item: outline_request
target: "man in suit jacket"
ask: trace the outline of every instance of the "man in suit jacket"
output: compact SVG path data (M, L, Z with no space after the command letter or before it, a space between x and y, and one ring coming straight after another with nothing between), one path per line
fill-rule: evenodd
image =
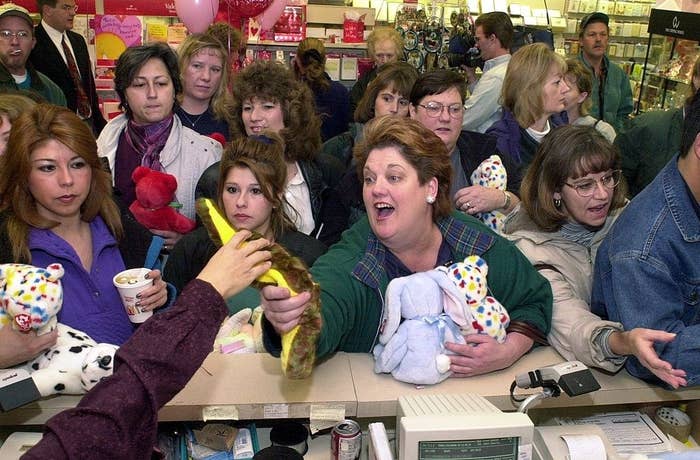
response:
M97 137L106 123L99 108L92 68L86 42L81 35L72 31L74 18L77 12L77 7L74 0L37 0L42 20L35 30L36 44L30 56L30 60L37 70L45 74L62 89L65 95L68 107L82 115L78 111L78 91L69 70L65 53L61 42L64 36L73 56L80 74L80 80L91 109L86 121L90 123Z

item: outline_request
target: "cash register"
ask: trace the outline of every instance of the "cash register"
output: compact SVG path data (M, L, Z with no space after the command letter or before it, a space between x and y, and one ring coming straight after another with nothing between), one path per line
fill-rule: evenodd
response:
M381 433L381 427L370 431L370 459L385 460L444 460L448 459L551 460L569 458L569 449L563 436L597 436L602 443L601 456L604 460L616 458L614 448L600 428L594 425L536 427L526 413L526 406L522 404L517 412L503 412L483 397L475 394L421 394L399 397L396 424L395 457L384 443L388 443L386 435ZM562 390L570 396L575 396L600 389L589 369L580 362L572 361L542 368L516 377L511 389L543 387L542 397L558 396ZM539 395L531 395L527 400L535 401Z

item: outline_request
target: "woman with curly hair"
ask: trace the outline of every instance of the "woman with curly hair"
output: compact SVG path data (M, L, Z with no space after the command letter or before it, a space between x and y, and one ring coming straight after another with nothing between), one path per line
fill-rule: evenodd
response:
M234 77L232 103L228 110L231 139L243 136L259 135L266 131L279 134L285 145L284 155L287 166L287 179L285 191L287 213L299 231L317 238L329 245L337 241L347 225L347 220L330 185L338 182L343 167L333 158L318 154L321 143L320 129L321 121L316 113L312 93L304 83L297 81L291 71L282 64L271 61L258 61L247 67ZM215 197L219 173L218 164L207 169L199 181L197 196Z
M217 133L221 135L220 140L228 140L229 130L226 120L226 104L228 96L227 84L228 80L227 51L215 36L204 34L191 34L185 38L178 48L178 58L183 90L178 97L178 103L175 108L175 112L185 126L201 134L216 138L211 134Z
M322 140L325 141L347 130L349 118L349 97L347 89L339 81L333 81L325 70L326 54L325 47L322 41L316 38L306 38L299 43L296 56L292 63L295 75L300 80L307 84L313 93L317 111L322 120L321 131Z

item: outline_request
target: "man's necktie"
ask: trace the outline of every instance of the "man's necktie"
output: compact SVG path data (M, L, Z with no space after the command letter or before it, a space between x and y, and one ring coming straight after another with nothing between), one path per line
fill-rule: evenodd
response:
M65 39L65 35L63 35L61 43L66 59L68 68L76 90L76 111L79 116L83 118L89 118L91 114L91 109L88 97L82 85L82 83L76 62L72 53Z

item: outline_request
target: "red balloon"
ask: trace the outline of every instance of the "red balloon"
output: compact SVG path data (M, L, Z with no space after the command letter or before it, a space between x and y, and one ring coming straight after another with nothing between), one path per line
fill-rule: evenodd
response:
M239 17L239 16L232 13L230 15L226 12L220 10L216 15L213 22L217 23L221 22L230 24L233 27L237 29L242 30L243 18Z
M272 0L227 0L230 7L236 11L240 17L247 18L255 17L260 14L268 8L272 2Z

